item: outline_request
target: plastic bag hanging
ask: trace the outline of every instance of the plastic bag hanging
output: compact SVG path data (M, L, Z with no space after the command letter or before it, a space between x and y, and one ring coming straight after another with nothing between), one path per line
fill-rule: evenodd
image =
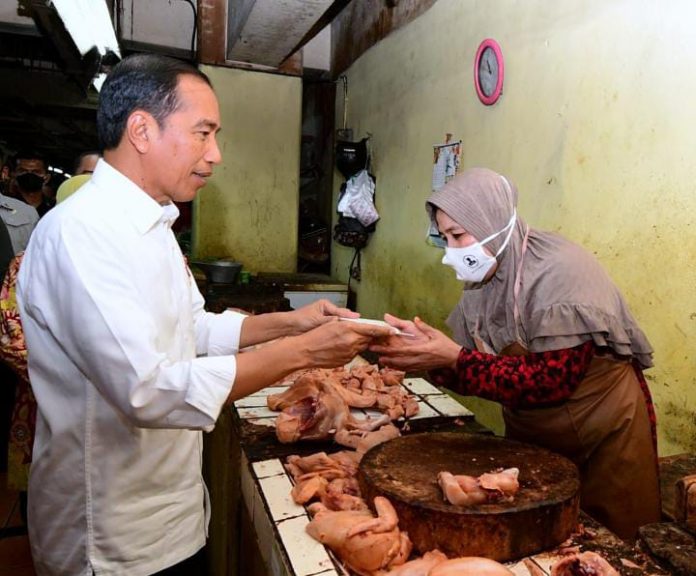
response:
M357 219L364 227L368 227L379 219L379 215L375 207L374 202L375 184L372 178L366 170L362 170L352 177L346 183L345 190L340 199L337 208L338 212L343 216Z

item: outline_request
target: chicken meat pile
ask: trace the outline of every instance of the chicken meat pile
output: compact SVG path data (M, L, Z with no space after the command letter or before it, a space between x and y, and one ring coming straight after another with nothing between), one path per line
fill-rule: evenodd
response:
M286 466L291 474L295 483L291 493L292 498L297 504L304 505L314 501L319 501L325 509L334 511L347 510L367 510L368 506L361 496L356 476L360 457L357 452L343 451L328 455L322 452L303 457L295 455L287 457Z
M417 400L402 389L403 372L384 368L380 370L374 365L354 367L350 369L311 369L293 375L280 384L289 383L290 387L282 393L268 396L267 403L271 410L281 411L276 421L276 435L281 443L292 443L301 440L324 440L334 437L337 442L353 448L366 450L370 447L360 443L366 432L374 431L403 416L410 417L418 412ZM350 407L376 409L383 412L381 417L362 420L352 417ZM391 427L384 430L382 434L394 434Z
M311 536L331 549L341 562L353 573L363 576L503 576L511 574L504 566L490 559L474 557L448 559L446 555L438 550L433 550L410 560L412 545L407 533L398 529L398 515L388 499L380 496L374 499L375 517L361 495L356 476L363 452L345 450L331 454L320 452L308 456L290 455L286 461L286 467L295 482L291 494L296 503L306 506L313 518L306 529Z

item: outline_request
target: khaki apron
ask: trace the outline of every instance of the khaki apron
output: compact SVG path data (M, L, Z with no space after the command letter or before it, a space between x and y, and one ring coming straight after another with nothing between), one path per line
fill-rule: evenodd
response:
M506 425L506 437L541 446L566 456L579 467L581 481L581 508L620 537L627 540L635 539L639 525L660 521L661 511L658 472L646 402L632 364L609 357L596 356L591 362L585 377L571 397L559 407L520 410L504 409L503 413Z
M632 362L598 354L592 360L584 378L569 399L559 406L529 409L502 409L506 427L506 437L546 448L571 459L579 468L581 485L580 504L583 510L623 539L631 540L636 537L638 527L644 524L661 521L660 493L657 461L646 401ZM528 353L519 334L519 320L518 299L522 266L521 264L515 281L514 298L514 315L518 333L517 340L501 351L501 355L518 356ZM478 334L478 323L475 328L474 341L478 350L485 353L496 353ZM523 240L522 258L526 249L528 231Z

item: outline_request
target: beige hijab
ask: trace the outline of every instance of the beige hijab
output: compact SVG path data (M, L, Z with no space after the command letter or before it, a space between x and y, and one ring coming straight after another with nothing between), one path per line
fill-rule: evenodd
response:
M652 348L631 314L620 292L593 256L580 247L555 234L532 229L518 216L508 245L498 257L498 269L491 281L464 290L460 301L447 320L456 341L464 347L475 348L474 337L479 338L498 353L517 341L532 353L575 347L591 339L598 347L608 347L621 357L636 359L644 369L652 365ZM432 219L439 208L479 240L505 228L516 208L518 197L515 186L500 175L488 169L473 168L457 176L428 199L426 208ZM492 253L496 253L504 241L506 234L501 234L485 245ZM519 312L517 322L515 318L515 278L521 266L517 303ZM527 245L523 255L524 238L528 232Z

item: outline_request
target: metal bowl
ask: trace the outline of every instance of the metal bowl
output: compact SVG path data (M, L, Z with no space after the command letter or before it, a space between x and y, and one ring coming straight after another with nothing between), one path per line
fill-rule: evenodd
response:
M242 264L236 261L224 260L218 260L214 261L193 261L191 264L201 269L205 275L208 283L225 284L234 284L242 268Z

